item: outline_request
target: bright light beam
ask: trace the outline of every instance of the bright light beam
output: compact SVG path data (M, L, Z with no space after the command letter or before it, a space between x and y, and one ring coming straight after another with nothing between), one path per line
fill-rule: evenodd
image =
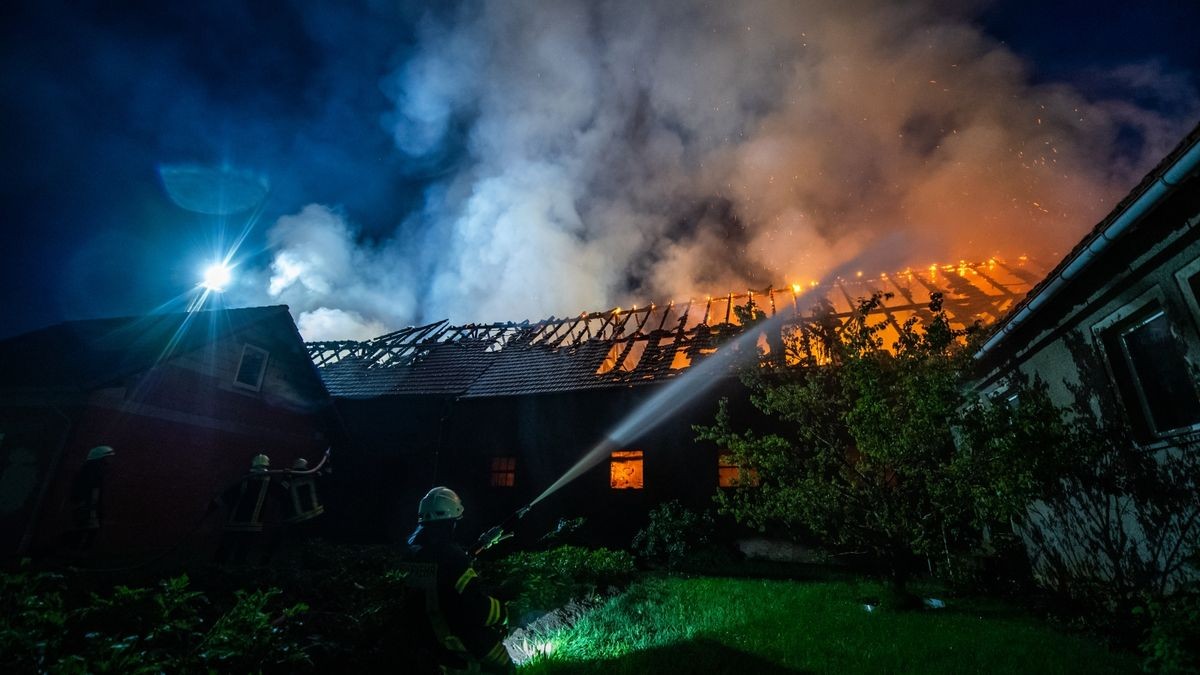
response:
M218 262L210 265L205 269L200 286L207 291L216 292L222 292L232 279L232 270L230 266L223 262Z

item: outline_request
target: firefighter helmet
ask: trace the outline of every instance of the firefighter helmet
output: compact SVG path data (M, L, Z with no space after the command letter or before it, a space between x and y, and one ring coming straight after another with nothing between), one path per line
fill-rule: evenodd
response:
M295 460L292 466L292 470L299 471L307 470L308 466L308 461L304 458L299 458Z
M270 463L268 455L263 454L259 454L254 456L251 463L251 471L266 471L268 468Z
M100 459L114 455L115 451L111 446L101 445L102 446L97 446L88 451L87 461L91 461Z
M464 508L460 499L454 491L445 487L435 487L426 494L419 503L418 516L418 523L446 520L456 520L462 517Z

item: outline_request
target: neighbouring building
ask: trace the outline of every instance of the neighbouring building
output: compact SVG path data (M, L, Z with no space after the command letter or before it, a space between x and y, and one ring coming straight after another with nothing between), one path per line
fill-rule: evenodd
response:
M1075 575L1107 577L1132 573L1125 565L1142 567L1136 574L1169 578L1200 535L1200 513L1154 513L1155 506L1135 497L1139 489L1154 499L1165 497L1169 489L1195 490L1200 461L1200 395L1197 384L1200 361L1200 127L1196 128L1009 313L977 354L983 375L976 385L980 394L1003 400L1016 396L1014 381L1035 376L1045 381L1055 402L1104 419L1127 422L1137 451L1161 464L1182 462L1178 484L1123 485L1107 493L1079 494L1066 514L1041 503L1032 510L1032 528L1024 533L1035 571L1050 584Z
M105 444L116 449L105 482L105 519L91 555L138 557L183 544L200 555L220 527L220 516L204 518L213 495L243 475L255 453L267 453L275 467L286 468L297 458L317 459L329 444L330 402L286 307L278 306L67 322L0 341L0 557L61 551L60 540L72 526L71 486L91 447Z
M453 325L445 321L404 329L367 341L312 342L307 345L349 435L337 462L344 532L358 531L366 538L386 530L397 540L414 525L416 501L433 485L452 485L468 504L463 529L471 533L498 522L539 495L660 389L695 371L699 364L745 331L736 311L752 302L766 314L789 313L798 322L814 293L844 319L859 298L878 290L893 293L880 309L880 318L895 327L915 313L926 313L931 291L944 291L946 308L959 323L994 321L1015 306L1038 278L1036 260L962 262L805 284L660 305L653 304L535 322ZM716 448L696 442L693 424L711 424L720 397L729 397L733 414L744 418L755 414L733 370L718 371L709 389L672 414L668 423L654 426L650 416L642 422L647 430L629 444L605 450L604 460L543 502L526 517L525 531L543 533L559 518L585 516L612 543L627 543L654 504L676 499L693 508L709 508L715 491L740 473ZM782 354L780 334L756 336L759 349Z

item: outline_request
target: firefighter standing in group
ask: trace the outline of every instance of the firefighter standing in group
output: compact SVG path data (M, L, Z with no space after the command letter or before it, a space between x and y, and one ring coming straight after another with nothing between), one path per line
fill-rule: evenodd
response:
M228 562L244 563L252 545L260 539L264 528L263 519L271 478L268 472L270 461L266 454L258 454L252 458L250 470L235 484L229 487L211 503L210 511L224 505L229 506L229 515L215 558L216 563Z
M293 464L292 468L284 473L279 483L278 497L283 520L270 538L263 560L268 563L279 548L287 546L293 542L307 538L312 535L319 516L324 513L324 507L319 500L317 490L317 478L323 475L322 465L318 465L317 469L309 470L307 459L299 458Z
M503 642L504 628L508 621L507 610L503 603L482 590L470 556L453 539L456 524L464 512L462 502L454 491L444 487L435 487L419 503L417 528L408 540L408 559L416 563L433 563L436 567L436 594L426 606L433 629L442 647L470 667L476 665L493 672L510 672L513 666Z
M91 548L101 527L104 515L104 484L107 471L109 458L116 454L111 446L102 445L91 448L83 466L74 481L71 490L71 499L74 510L74 528L71 539L71 548L80 551L85 551Z

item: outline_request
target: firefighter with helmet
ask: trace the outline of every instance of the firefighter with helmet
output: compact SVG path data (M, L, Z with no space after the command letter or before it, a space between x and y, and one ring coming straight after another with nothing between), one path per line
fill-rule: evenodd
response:
M116 454L112 446L102 445L90 448L83 466L73 482L71 489L71 497L74 513L74 527L71 545L75 550L84 551L90 548L101 528L104 515L104 486L109 458Z
M469 554L453 540L455 527L464 512L463 504L455 491L445 487L435 487L421 499L418 510L418 525L408 540L408 560L426 568L426 612L440 646L439 655L444 669L457 668L464 670L481 669L491 672L511 672L514 668L503 642L504 628L508 620L505 604L483 591ZM415 584L419 584L422 573L412 575Z
M324 513L325 508L318 498L317 481L328 469L322 469L324 462L315 469L310 470L306 458L297 458L290 469L284 472L279 482L280 490L276 491L283 520L268 539L268 545L263 557L264 564L269 563L278 550L313 536L315 532L315 526L319 524L318 517Z
M215 558L216 562L221 563L231 560L236 563L245 563L250 547L261 537L264 527L264 515L271 478L269 471L270 461L267 455L260 453L252 458L250 470L237 482L222 492L210 505L210 511L222 506L229 506L229 513Z

